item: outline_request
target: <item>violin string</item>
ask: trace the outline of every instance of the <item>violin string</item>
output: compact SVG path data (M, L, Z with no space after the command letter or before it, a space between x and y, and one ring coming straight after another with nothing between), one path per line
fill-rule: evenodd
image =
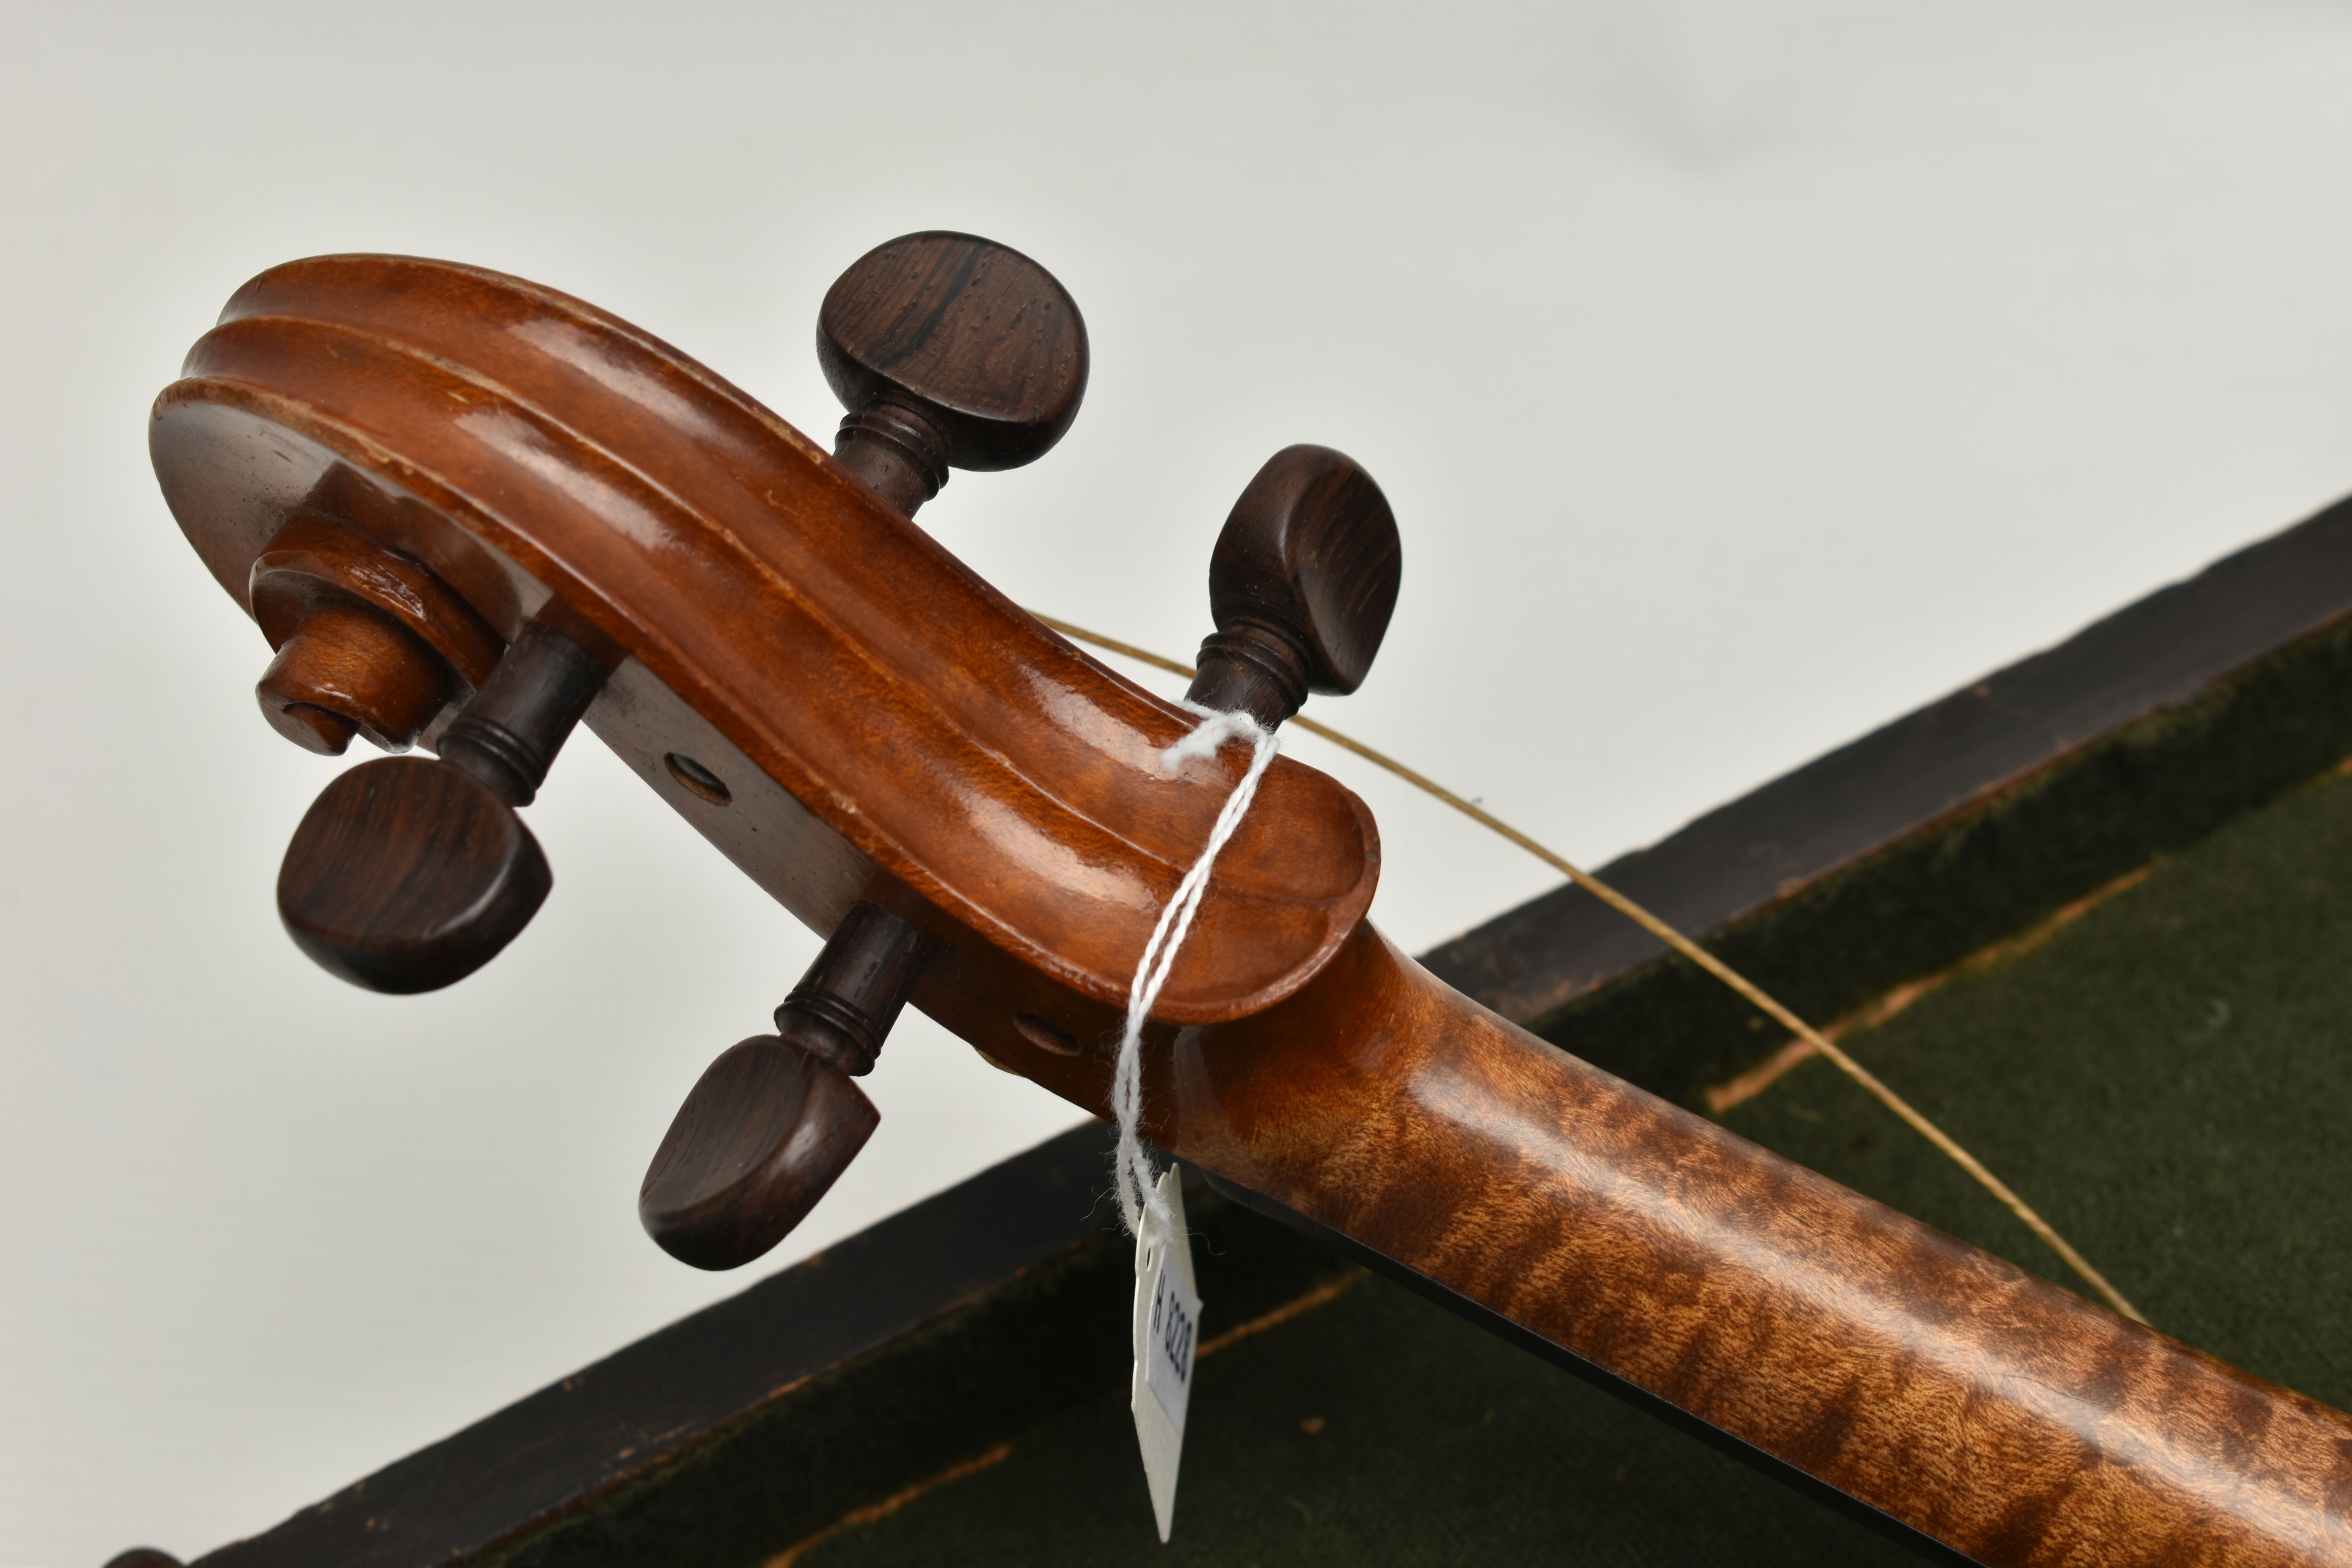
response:
M1664 920L1478 805L1370 746L1300 714L1289 722L1371 763L1437 799L1538 858L1700 967L1827 1059L1932 1144L2003 1205L2121 1315L2145 1325L2149 1321L2042 1216L1963 1146L1830 1038ZM1033 611L1034 617L1063 635L1189 679L1196 671L1176 660Z

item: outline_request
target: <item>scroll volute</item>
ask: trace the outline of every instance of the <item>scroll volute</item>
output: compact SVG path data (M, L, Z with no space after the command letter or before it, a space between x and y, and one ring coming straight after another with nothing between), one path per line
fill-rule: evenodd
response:
M257 623L277 654L255 689L265 718L282 736L316 753L340 755L356 734L389 752L408 750L447 707L483 682L499 659L501 641L476 612L425 567L331 520L298 515L282 528L252 563L248 598Z

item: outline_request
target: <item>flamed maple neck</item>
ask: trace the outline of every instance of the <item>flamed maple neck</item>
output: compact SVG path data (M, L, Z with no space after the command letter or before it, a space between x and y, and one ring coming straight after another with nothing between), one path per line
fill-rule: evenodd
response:
M1801 1167L1546 1044L1439 983L1367 925L1301 994L1257 1017L1176 1036L1156 1064L1155 1138L1207 1170L1459 1297L1470 1306L1971 1558L2000 1564L2352 1562L2352 1418L2145 1328Z

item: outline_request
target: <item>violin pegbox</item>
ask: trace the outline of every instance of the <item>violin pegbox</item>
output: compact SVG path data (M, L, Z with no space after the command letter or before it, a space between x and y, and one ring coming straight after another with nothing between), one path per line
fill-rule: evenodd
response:
M797 1225L879 1124L873 1105L847 1079L866 1074L925 963L920 936L908 922L870 903L856 905L799 987L777 1012L778 1035L743 1040L716 1060L684 1102L650 1164L640 1192L639 1215L646 1232L675 1257L702 1268L731 1268L765 1254ZM1270 727L1289 719L1311 690L1343 694L1360 686L1383 637L1400 587L1401 547L1393 515L1372 478L1346 455L1318 446L1293 446L1268 460L1237 500L1213 554L1209 586L1217 631L1206 641L1190 700L1224 710L1247 710ZM1017 1020L1027 1040L1055 1055L1076 1055L1077 1044L1039 1019ZM844 445L865 438L856 415L844 425Z

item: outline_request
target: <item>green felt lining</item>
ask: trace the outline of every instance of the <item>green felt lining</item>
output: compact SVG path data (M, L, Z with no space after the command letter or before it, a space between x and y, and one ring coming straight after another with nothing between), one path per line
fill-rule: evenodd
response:
M2194 700L2103 736L1995 796L1975 802L1706 939L1707 947L1811 1023L1826 1024L1905 983L1935 973L2160 856L2179 851L2352 754L2352 625L2340 625L2302 639L2222 680ZM1697 1109L1704 1091L1769 1058L1788 1038L1774 1024L1685 959L1667 955L1633 971L1528 1025L1538 1036L1654 1092Z
M1881 1538L1389 1283L1369 1278L1338 1300L1277 1330L1243 1341L1200 1363L1171 1544L1158 1542L1124 1398L1101 1396L1016 1441L1003 1462L937 1488L880 1520L836 1534L800 1558L800 1568L961 1568L972 1563L1217 1565L1584 1563L1864 1564L1912 1561Z
M2343 1335L2352 1291L2352 780L2333 776L2240 820L2017 956L1958 976L1890 1021L1848 1038L1845 1047L2000 1173L2165 1331L2339 1407L2352 1405L2352 1349ZM1730 1127L1847 1184L2076 1289L2084 1289L2022 1225L1825 1061L1809 1061L1723 1118Z

